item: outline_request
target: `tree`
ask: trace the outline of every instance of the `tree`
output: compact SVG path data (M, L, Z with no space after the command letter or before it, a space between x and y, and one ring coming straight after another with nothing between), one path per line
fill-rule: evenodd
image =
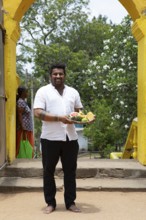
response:
M39 49L43 46L49 46L56 38L60 37L64 38L71 29L76 29L84 23L87 19L87 14L83 11L83 7L85 8L88 4L88 0L37 0L33 5L28 11L21 22L22 36L18 44L18 51L24 56L25 63L29 63L33 64L35 55L37 53L37 49Z
M106 100L106 104L110 109L110 117L111 123L116 123L120 127L114 127L120 132L120 139L118 135L114 135L114 140L115 144L110 141L109 144L117 145L117 142L124 145L128 130L132 121L137 115L137 51L137 44L130 32L130 28L131 22L127 16L120 25L115 26L111 27L112 37L104 42L104 48L100 56L97 56L95 60L90 62L86 75L91 77L85 82L91 88L87 91L92 90L92 97L88 101L88 106L90 103L90 108L99 115L100 114L97 110L98 104L95 100L102 101L103 99ZM98 135L103 133L102 127L96 127L86 128L92 133L92 137L96 136L98 141ZM105 120L104 113L101 113L99 120ZM103 105L102 111L106 111L108 107ZM104 136L103 141L106 141L107 136ZM105 135L108 134L105 126Z
M84 132L85 136L87 136L91 142L89 146L89 150L98 151L100 154L102 158L109 157L109 153L114 149L115 151L115 144L118 139L119 141L120 135L119 125L118 121L114 120L112 120L112 113L111 108L108 104L105 99L99 100L97 99L93 101L92 109L93 107L94 111L95 116L96 114L96 119L95 123L92 124L85 127Z
M86 52L89 55L90 59L94 59L94 57L101 53L103 49L103 44L104 40L108 39L109 37L110 24L107 23L107 18L100 15L98 18L96 18L94 17L91 21L89 20L85 22L77 28L72 29L67 33L67 37L68 38L64 37L63 42L74 52L78 52L76 51L82 50ZM62 40L63 39L58 38L60 39L56 39L57 42Z

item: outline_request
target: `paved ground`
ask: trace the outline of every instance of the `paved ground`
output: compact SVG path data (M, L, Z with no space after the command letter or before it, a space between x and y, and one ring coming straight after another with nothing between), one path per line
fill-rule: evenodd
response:
M46 219L55 220L75 220L73 219L80 220L146 220L146 193L142 192L125 192L127 193L121 192L77 192L77 204L81 209L83 213L73 213L66 210L64 206L63 197L63 192L57 192L56 199L57 197L57 207L56 211L48 215L43 213L43 210L46 206L44 202L43 193L41 192L25 192L21 193L6 194L0 193L0 220L41 220L39 219L48 220Z
M38 220L42 219L59 220L103 220L146 220L146 166L144 166L135 160L97 160L93 158L79 158L78 162L77 197L77 204L82 211L82 213L72 213L66 210L64 206L63 193L63 185L60 162L58 165L58 172L56 176L57 189L58 189L56 197L57 199L57 207L56 211L49 215L44 214L43 210L46 206L44 201L42 185L42 167L41 160L16 160L12 165L7 167L6 170L0 171L0 220Z

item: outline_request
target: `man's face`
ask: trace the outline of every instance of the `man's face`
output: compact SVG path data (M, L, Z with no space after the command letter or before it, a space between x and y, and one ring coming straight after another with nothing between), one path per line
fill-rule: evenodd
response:
M50 77L52 84L56 87L58 87L64 85L65 77L64 70L60 68L54 68L52 71L52 73Z

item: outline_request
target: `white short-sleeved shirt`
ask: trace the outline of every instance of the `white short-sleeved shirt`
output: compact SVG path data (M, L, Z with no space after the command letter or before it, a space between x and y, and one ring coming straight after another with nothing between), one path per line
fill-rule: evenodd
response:
M40 108L43 109L49 113L53 115L60 116L68 115L72 112L73 112L75 108L83 108L78 91L73 88L66 85L65 86L63 93L63 95L60 95L59 93L52 84L48 84L48 85L41 87L37 92L34 101L34 109ZM51 140L55 140L66 141L66 135L68 135L70 141L71 140L75 140L78 138L77 133L76 133L74 124L65 124L61 122L50 122L42 121L42 129L41 138Z

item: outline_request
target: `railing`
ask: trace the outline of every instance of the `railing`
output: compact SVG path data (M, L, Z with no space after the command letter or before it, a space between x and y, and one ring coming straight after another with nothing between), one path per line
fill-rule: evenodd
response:
M138 133L137 128L138 130L137 125L137 123L138 121L136 117L132 122L126 141L126 143L125 143L123 152L113 152L110 154L110 158L113 159L128 159L132 158L136 159L137 157L137 131Z

